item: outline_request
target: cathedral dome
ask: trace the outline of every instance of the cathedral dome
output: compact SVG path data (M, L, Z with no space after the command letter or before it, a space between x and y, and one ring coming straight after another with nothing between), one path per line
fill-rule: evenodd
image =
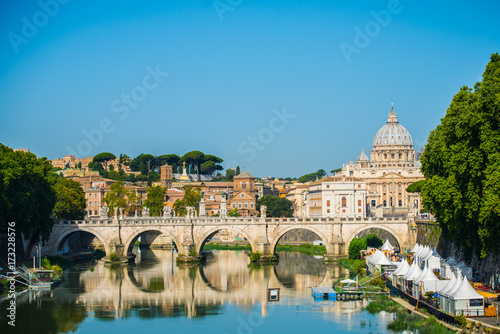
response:
M369 158L368 157L364 152L364 150L362 150L360 155L358 156L357 161L360 162L369 162Z
M373 143L373 148L385 146L409 146L413 147L413 143L410 134L407 129L403 126L399 124L396 114L392 108L388 118L388 122L379 130L375 136Z

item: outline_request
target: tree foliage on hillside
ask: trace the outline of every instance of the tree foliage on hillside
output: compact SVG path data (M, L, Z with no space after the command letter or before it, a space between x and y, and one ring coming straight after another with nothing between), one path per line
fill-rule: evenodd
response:
M260 198L257 202L256 208L259 212L261 204L267 206L267 216L272 217L293 217L293 202L285 198L278 197L278 196L267 195Z
M303 175L298 179L299 182L303 182L303 183L317 180L323 178L326 174L326 172L322 169L320 169L316 172L315 172Z
M484 257L489 253L500 254L500 224L500 57L498 53L492 55L484 73L482 81L476 84L474 90L464 86L454 97L440 125L430 133L424 152L421 157L423 172L427 180L422 189L423 204L435 215L445 238L453 241L465 251L466 256L470 256L473 251Z
M96 163L101 163L105 170L109 169L107 167L108 161L115 159L116 159L116 157L113 153L107 152L102 152L93 157L93 162Z
M420 180L413 183L409 185L406 189L407 192L414 193L420 193L424 184L425 184L426 180L424 179L425 180Z

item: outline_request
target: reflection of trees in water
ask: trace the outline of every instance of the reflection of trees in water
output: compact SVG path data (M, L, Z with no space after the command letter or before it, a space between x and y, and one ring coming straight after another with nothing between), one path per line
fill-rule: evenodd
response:
M66 302L62 303L51 300L43 300L40 306L35 303L22 303L18 301L17 306L16 313L15 332L22 333L60 333L73 332L77 330L80 323L87 317L87 313L85 309L85 305L79 304L75 302ZM9 319L3 313L0 322L0 333L12 333L13 327L8 324ZM0 306L2 310L6 310L8 306L9 300L3 302Z
M279 261L274 269L278 279L285 287L292 288L296 288L297 275L313 275L315 276L324 277L327 271L323 258L317 259L312 256L305 254L297 253L281 252L279 255Z

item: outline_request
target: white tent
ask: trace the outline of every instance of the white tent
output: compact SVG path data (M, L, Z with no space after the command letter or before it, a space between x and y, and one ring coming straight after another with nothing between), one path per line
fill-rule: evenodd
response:
M454 271L460 270L462 276L464 276L468 278L468 280L472 280L472 268L462 261L457 265L454 267L453 268Z
M410 269L403 278L403 280L404 288L403 286L404 291L410 294L411 293L412 285L412 281L421 274L421 270L417 263L414 261Z
M461 313L467 316L484 316L484 297L477 292L470 284L466 276L464 278L460 285L458 289L453 292L449 297L450 301L450 311L449 313L455 316L459 315Z
M456 276L456 280L453 286L445 293L443 293L444 301L444 306L445 304L444 310L445 308L446 312L450 313L450 297L460 286L462 282L462 277L459 272Z
M428 265L430 269L434 269L439 270L441 269L441 258L440 256L434 248L431 253L427 256L426 255L425 260L424 262Z
M382 251L376 249L375 253L367 258L367 265L370 272L372 272L376 269L380 271L382 271L382 266L388 266L392 265L392 263L385 255Z
M452 267L457 265L457 263L453 256L449 256L446 260L441 261L441 269L440 273L442 277L451 278L453 272Z
M410 268L410 267L406 259L403 259L403 260L396 270L392 273L391 277L393 282L393 285L396 286L397 284L397 277L406 274Z
M417 243L415 245L410 252L411 253L415 253L418 249L420 245Z
M428 291L436 291L440 289L446 285L447 281L441 281L427 265L418 277L413 280L413 296L417 298L422 294Z
M449 290L452 289L456 282L456 277L454 273L452 273L452 275L451 279L447 281L447 283L442 289L438 291L439 295L439 300L440 308L445 312L449 312L446 308L447 304L445 301L445 299Z
M382 246L381 250L384 251L393 251L394 249L394 248L390 243L388 239L387 238Z

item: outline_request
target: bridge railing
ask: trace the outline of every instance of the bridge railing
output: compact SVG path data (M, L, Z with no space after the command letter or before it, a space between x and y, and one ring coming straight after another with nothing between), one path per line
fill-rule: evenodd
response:
M108 225L112 224L131 225L157 224L180 225L192 224L195 225L226 225L235 224L239 225L243 224L248 225L254 224L258 225L265 224L325 224L348 223L358 223L362 224L371 223L394 223L399 224L408 220L400 217L329 217L273 218L247 217L227 217L223 218L217 217L196 217L192 218L180 217L125 217L116 219L112 217L107 218L92 218L84 220L68 220L56 221L56 225L60 226L71 225ZM426 220L426 222L433 222L433 220ZM419 219L417 222L423 221Z

